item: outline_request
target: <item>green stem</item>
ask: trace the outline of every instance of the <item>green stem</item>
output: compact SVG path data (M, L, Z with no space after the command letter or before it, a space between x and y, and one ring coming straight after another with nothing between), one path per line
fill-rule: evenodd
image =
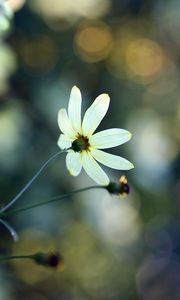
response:
M8 211L9 212L0 213L0 218L4 217L11 216L18 213L29 210L30 209L45 205L53 202L61 200L67 198L71 197L74 194L85 191L92 189L106 189L106 186L92 186L88 187L73 191L67 194L61 196L57 196L45 201L39 202L39 203L24 207L19 209Z
M8 260L19 259L33 259L34 257L34 255L15 255L13 256L0 256L0 262L4 262Z
M64 150L62 150L58 152L49 158L41 167L31 179L17 195L7 204L0 210L0 214L1 213L5 211L15 203L24 193L32 184L37 178L49 163L53 160L58 156L66 151L66 149Z

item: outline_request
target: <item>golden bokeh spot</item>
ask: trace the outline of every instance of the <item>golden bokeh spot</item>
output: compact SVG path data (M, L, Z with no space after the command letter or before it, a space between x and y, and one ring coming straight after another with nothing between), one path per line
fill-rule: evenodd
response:
M127 48L125 56L127 67L127 71L131 78L132 77L138 77L137 80L141 81L141 79L146 81L151 81L159 76L163 70L165 61L164 54L159 45L153 41L149 39L145 38L140 38L131 42Z
M113 41L111 32L109 27L103 23L99 22L97 23L89 24L85 24L81 25L76 34L74 42L75 50L80 58L85 61L91 63L101 61L105 59L108 55L110 51L112 48Z
M125 23L119 23L119 25L114 27L113 34L114 38L113 47L110 53L110 54L106 60L106 66L109 72L114 76L124 80L128 79L129 75L127 71L126 52L131 42L140 38L141 37L146 36L147 32L149 32L151 26L148 21L143 19L139 20L131 19L133 20L128 20L127 19Z

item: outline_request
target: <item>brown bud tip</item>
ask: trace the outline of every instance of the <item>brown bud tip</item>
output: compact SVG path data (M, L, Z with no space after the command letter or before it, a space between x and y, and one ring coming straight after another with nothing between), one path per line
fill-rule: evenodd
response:
M130 187L127 180L126 175L125 177L124 175L120 177L119 181L120 185L120 189L119 191L120 195L125 196L128 194L129 194L130 190Z

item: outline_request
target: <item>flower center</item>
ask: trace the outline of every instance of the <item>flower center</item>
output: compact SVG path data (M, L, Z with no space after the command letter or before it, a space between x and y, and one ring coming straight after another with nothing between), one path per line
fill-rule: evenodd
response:
M88 138L83 136L79 135L77 139L73 141L72 145L72 149L76 152L82 152L84 150L88 151L86 150L88 150L90 145L89 142Z

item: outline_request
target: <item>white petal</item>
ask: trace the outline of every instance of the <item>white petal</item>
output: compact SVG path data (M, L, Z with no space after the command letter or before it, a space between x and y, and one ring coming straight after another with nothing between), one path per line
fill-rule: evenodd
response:
M122 144L128 141L131 137L132 136L131 133L123 129L119 129L113 128L114 129L110 129L102 131L101 131L93 135L89 138L89 142L91 146L96 148L103 149L114 147Z
M81 155L82 155L82 164L84 169L89 176L90 177L96 182L101 185L108 185L109 183L109 179L105 172L102 169L93 158L89 152L83 151Z
M82 101L80 89L75 86L74 86L71 91L68 108L68 115L71 121L73 127L77 132L81 133L81 103Z
M96 129L105 115L108 109L110 100L109 96L106 94L102 94L98 96L92 104L87 110L84 116L82 126L82 131L84 136L88 136L89 137Z
M58 124L60 128L61 131L66 135L71 138L74 138L75 140L76 134L76 133L72 126L72 125L67 115L67 113L65 109L60 109L58 113Z
M62 134L61 134L59 138L57 143L60 148L63 149L67 149L71 147L72 143L73 140L67 137L66 135Z
M92 156L98 161L104 165L105 165L111 168L119 170L128 170L134 168L133 164L127 160L121 157L111 154L105 152L97 149L95 149L91 151Z
M81 171L82 167L81 158L81 154L77 152L71 151L67 154L66 158L66 162L67 168L72 176L78 176Z

